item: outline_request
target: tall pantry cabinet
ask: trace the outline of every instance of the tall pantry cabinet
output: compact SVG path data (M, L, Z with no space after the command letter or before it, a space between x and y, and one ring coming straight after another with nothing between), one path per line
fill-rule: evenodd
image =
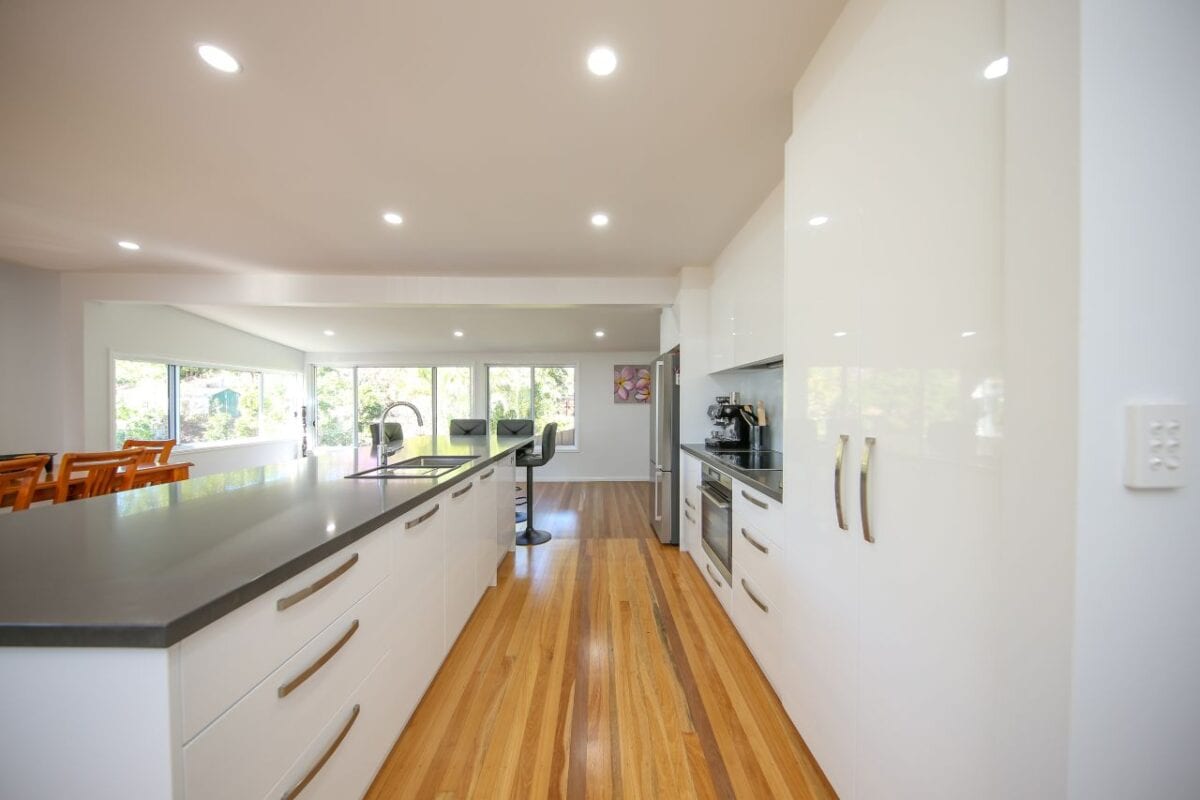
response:
M793 133L786 150L785 211L786 387L785 510L794 547L788 549L786 662L792 666L779 692L790 714L841 798L955 798L988 796L993 721L991 648L995 612L991 568L997 530L1003 375L999 358L1004 116L1003 80L985 80L982 68L1003 53L1003 5L997 0L851 1L796 90Z

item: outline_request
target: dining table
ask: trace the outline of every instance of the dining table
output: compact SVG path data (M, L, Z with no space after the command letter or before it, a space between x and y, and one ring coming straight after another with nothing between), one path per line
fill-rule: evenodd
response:
M154 463L137 465L132 489L189 479L192 462L172 462L165 464ZM32 502L36 503L42 501L53 500L57 490L58 476L52 473L34 486ZM68 500L77 499L85 479L82 474L69 480ZM11 493L0 497L0 508L11 506L14 497Z

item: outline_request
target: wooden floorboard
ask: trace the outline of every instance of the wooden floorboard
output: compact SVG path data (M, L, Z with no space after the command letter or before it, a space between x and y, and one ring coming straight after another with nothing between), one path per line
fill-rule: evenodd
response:
M834 795L776 697L689 556L659 543L648 523L649 483L537 483L534 488L534 524L555 536L549 544L519 549L501 564L498 586L488 589L366 795L372 800L399 798L830 798Z

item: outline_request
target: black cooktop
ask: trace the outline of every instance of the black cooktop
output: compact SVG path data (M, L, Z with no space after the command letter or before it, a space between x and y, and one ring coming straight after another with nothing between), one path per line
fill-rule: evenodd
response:
M714 458L743 470L783 470L783 456L782 452L764 450L758 451L723 451L708 449L709 454Z

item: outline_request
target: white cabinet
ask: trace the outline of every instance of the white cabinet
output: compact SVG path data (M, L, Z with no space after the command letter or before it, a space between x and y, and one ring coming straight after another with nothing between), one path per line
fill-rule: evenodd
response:
M681 527L680 548L685 551L694 552L700 549L700 523L701 505L699 488L701 477L701 463L696 457L681 451L681 469L680 510Z
M992 588L989 543L996 539L999 486L996 449L1002 377L999 355L1003 94L996 82L963 78L962 64L988 61L982 53L1003 52L1002 7L998 0L939 0L922 15L887 13L839 22L859 29L836 36L824 70L804 79L786 156L787 370L785 376L787 518L783 598L785 661L781 695L792 718L839 795L845 799L986 797L991 763ZM840 522L835 495L834 465L844 445ZM870 454L864 497L859 490L865 455ZM896 70L895 63L921 63L921 70Z
M516 524L515 519L516 505L515 507L516 466L515 455L511 454L497 463L497 474L498 488L496 513L497 517L497 535L494 552L495 561L498 565L509 551L515 548Z
M502 470L499 464L493 464L481 472L478 477L475 502L478 522L476 526L477 537L475 544L476 578L480 597L490 587L496 585L497 577L496 547L499 520L498 515L499 492L502 485Z
M732 527L732 556L733 566L731 618L764 673L782 697L782 667L785 662L782 638L782 608L779 601L784 591L785 571L784 544L785 540L783 506L751 486L736 480L733 484Z
M476 516L477 479L471 478L448 489L443 495L445 499L445 553L446 575L445 583L446 613L445 624L447 650L451 646L473 611L480 594L480 586L476 576L480 535L478 528L479 521Z
M445 558L444 545L447 495L443 494L399 519L394 525L395 546L394 575L396 582L395 642L398 648L396 692L399 696L400 719L406 721L438 669L448 649L446 638Z

